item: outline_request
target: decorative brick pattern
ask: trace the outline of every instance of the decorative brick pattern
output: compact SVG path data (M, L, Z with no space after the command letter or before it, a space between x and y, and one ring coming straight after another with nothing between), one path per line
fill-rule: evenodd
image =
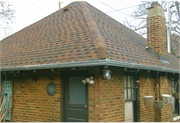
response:
M45 71L39 71L35 73L37 75L38 79L37 81L33 81L32 78L32 71L28 73L29 72L24 72L17 74L15 80L14 78L13 99L13 104L12 121L15 122L53 122L60 122L61 120L61 95L60 80L60 76L59 72L55 72L47 71L43 70ZM53 82L56 86L56 92L53 96L49 96L46 92L46 87L49 82Z

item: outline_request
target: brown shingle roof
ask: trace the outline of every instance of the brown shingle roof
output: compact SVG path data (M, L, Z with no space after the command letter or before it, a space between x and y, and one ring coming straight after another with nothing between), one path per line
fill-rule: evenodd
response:
M68 7L72 7L69 10L65 11L63 9L59 10L37 22L27 27L7 38L1 41L1 67L9 67L22 66L43 64L47 64L59 62L59 63L97 60L109 58L119 61L123 61L129 63L134 63L138 64L169 68L174 69L178 69L178 59L169 54L167 56L171 64L167 64L160 61L156 56L149 52L145 49L146 43L146 39L129 29L94 7L85 2L75 2L68 5Z

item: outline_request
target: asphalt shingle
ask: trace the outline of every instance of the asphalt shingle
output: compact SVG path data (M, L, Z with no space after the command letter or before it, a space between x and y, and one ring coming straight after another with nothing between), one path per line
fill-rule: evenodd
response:
M37 22L4 39L0 42L1 48L1 67L9 67L22 66L43 64L47 64L59 62L60 63L82 61L97 60L109 58L119 61L123 61L129 63L134 63L138 64L169 68L178 70L179 66L179 59L170 54L166 55L170 63L171 64L167 64L160 61L159 58L154 55L150 52L145 49L146 45L146 39L126 27L118 22L99 10L89 4L85 2L75 2L68 5L71 8L65 12L63 9L57 11Z

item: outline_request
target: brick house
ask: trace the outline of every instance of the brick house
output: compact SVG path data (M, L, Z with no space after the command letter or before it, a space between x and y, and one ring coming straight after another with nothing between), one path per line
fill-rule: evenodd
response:
M171 54L167 53L166 31L164 11L159 4L153 4L149 10L147 19L148 27L148 35L147 40L89 4L85 2L74 2L35 23L6 38L0 42L1 46L1 80L2 86L7 94L12 93L11 110L6 120L17 122L41 122L46 121L51 122L72 121L81 122L79 121L100 122L123 122L127 121L152 122L178 121L180 119L179 112L179 100L174 98L173 103L165 104L163 109L156 109L151 105L144 105L142 98L147 94L147 89L146 84L148 77L153 88L150 90L154 91L156 85L159 84L163 94L172 93L177 82L179 82L179 59ZM90 76L94 77L94 82L85 84L81 81ZM105 78L103 71L111 70L109 78ZM169 81L165 85L165 79Z

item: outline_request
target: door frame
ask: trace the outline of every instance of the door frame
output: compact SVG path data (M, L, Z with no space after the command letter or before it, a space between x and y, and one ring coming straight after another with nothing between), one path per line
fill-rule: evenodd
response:
M81 69L79 70L65 70L61 71L61 122L65 122L65 112L66 102L65 104L66 100L65 98L66 96L66 86L65 82L67 82L69 77L74 77L83 76L87 77L88 75L88 70L86 69ZM87 112L86 121L87 123L89 119L88 115L89 117L88 104L88 85L86 82L85 89L86 87L85 93L86 91L85 96L85 102L87 105Z
M140 107L139 100L139 84L136 83L136 80L139 80L139 72L126 72L125 71L124 76L133 76L134 77L133 81L135 82L136 90L136 100L132 100L133 102L133 111L134 109L133 113L134 117L133 122L139 122L140 118L139 115L140 117L139 112L140 114L140 109L139 105Z

